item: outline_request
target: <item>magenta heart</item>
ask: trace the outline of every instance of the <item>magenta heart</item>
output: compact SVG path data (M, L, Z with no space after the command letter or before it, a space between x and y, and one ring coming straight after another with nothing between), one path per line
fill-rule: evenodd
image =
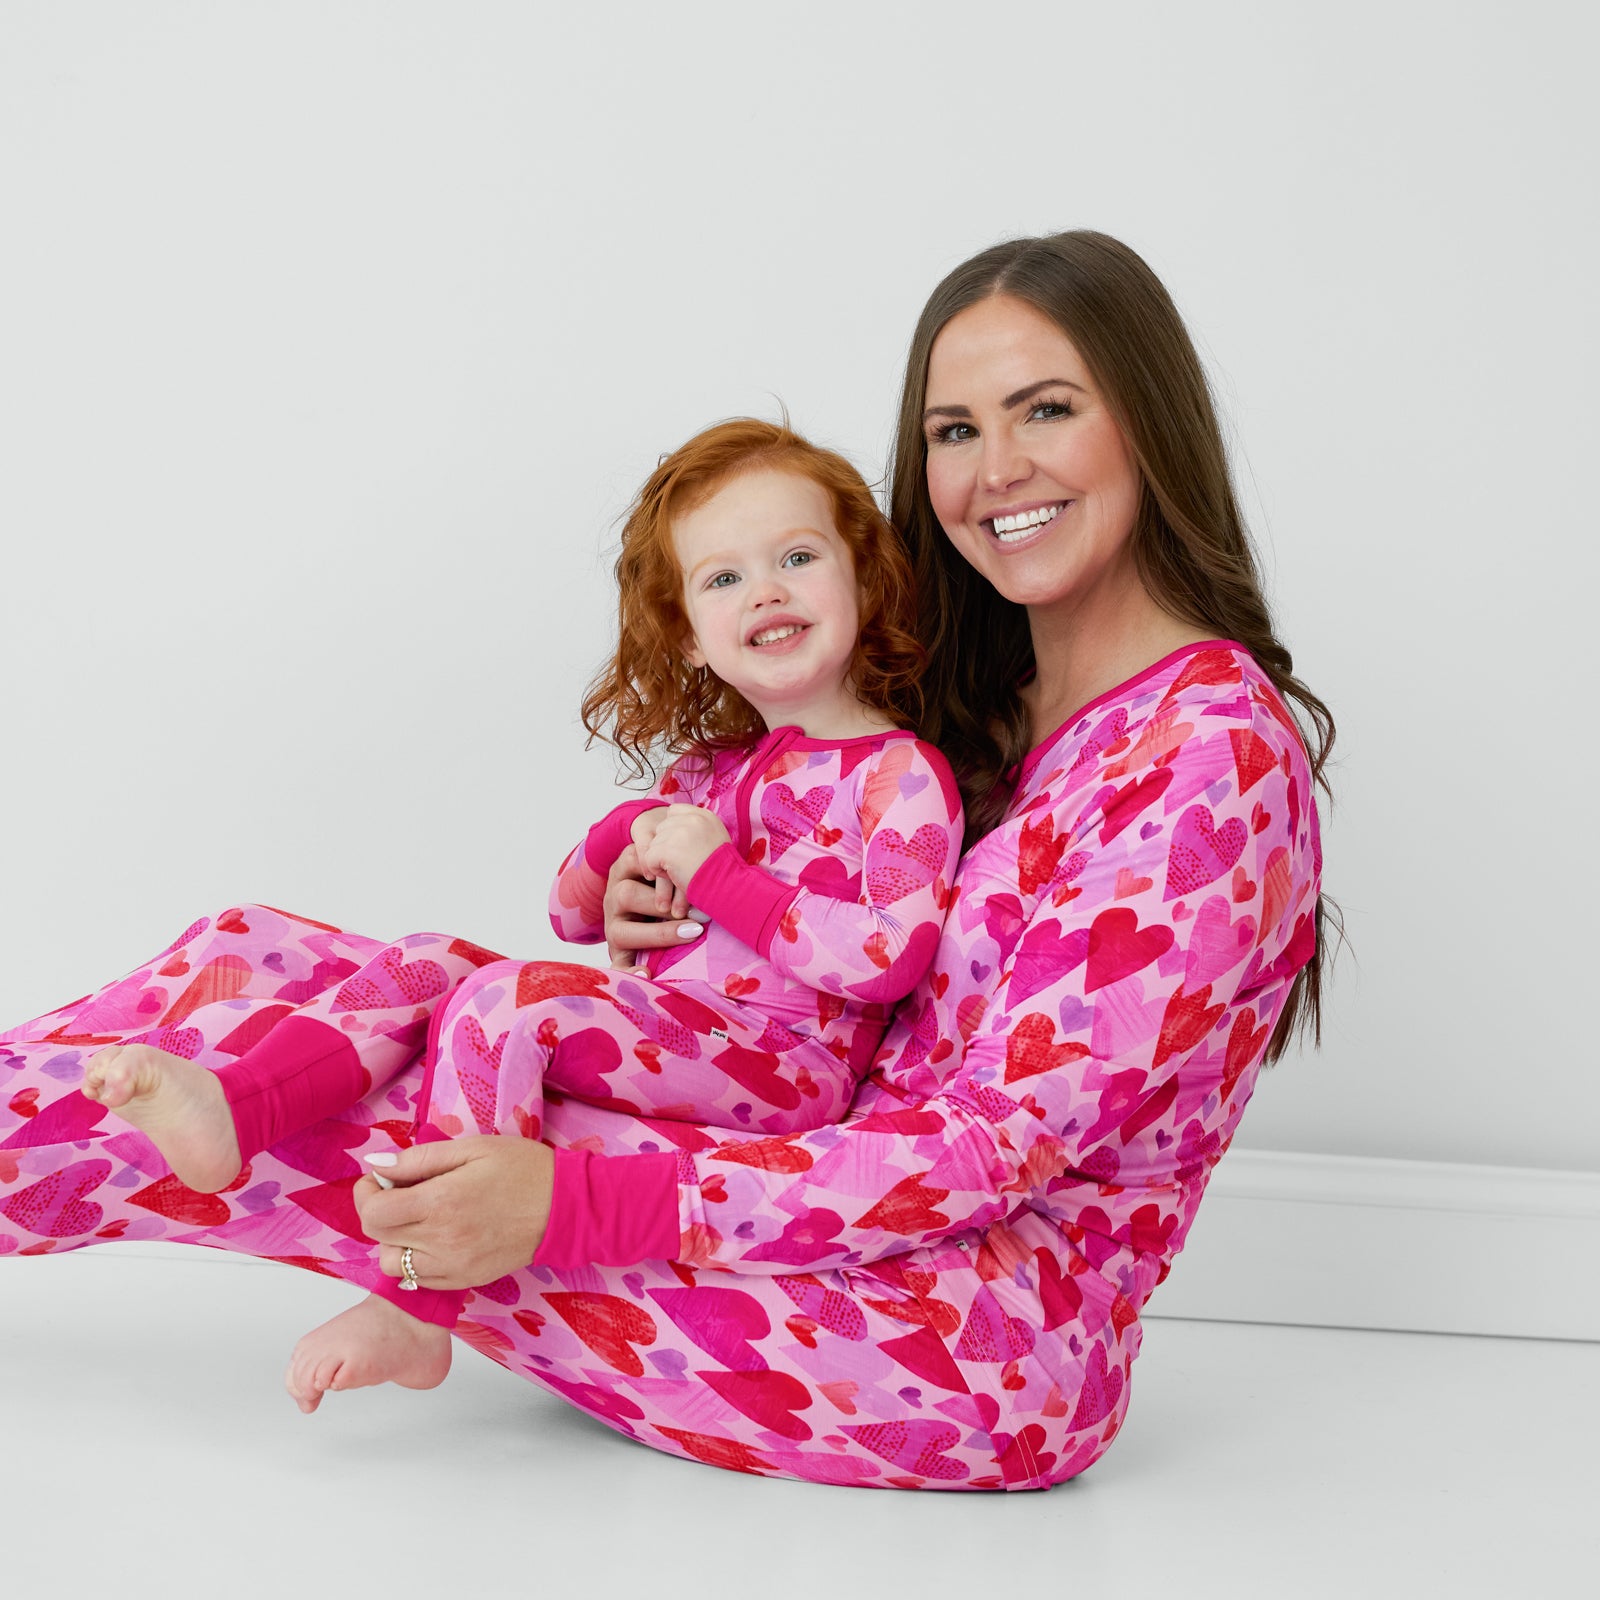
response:
M1015 1003L1052 986L1084 962L1090 946L1091 931L1080 928L1064 932L1054 922L1042 922L1029 930L1018 947L1010 985L1007 993L1008 1003Z
M810 837L825 816L835 793L831 785L817 785L798 798L786 783L779 782L768 787L763 793L761 803L761 819L770 840L770 860L777 861L799 838Z
M1101 912L1094 920L1089 931L1085 992L1097 990L1140 971L1158 959L1174 942L1174 932L1167 926L1154 924L1144 929L1138 928L1137 915L1131 908L1117 907Z
M749 1341L763 1338L772 1331L769 1318L758 1300L741 1290L714 1287L651 1290L650 1297L695 1345L726 1367L740 1371L763 1370L768 1365Z
M1248 840L1248 827L1242 818L1233 817L1219 830L1208 807L1196 804L1184 812L1174 829L1168 859L1165 901L1196 891L1228 872L1238 860Z
M931 884L946 864L948 852L947 833L932 824L923 824L908 842L896 829L880 827L871 837L866 852L866 883L871 901L880 907L891 904Z
M1014 1360L1030 1353L1034 1347L1034 1332L1027 1322L1004 1313L990 1286L985 1284L974 1298L967 1320L954 1351L957 1360L992 1363Z
M1120 1367L1108 1372L1105 1348L1099 1344L1093 1350L1075 1411L1069 1423L1069 1430L1074 1431L1096 1424L1113 1411L1122 1391L1124 1379Z
M83 1160L69 1165L11 1196L0 1208L0 1213L30 1232L47 1238L66 1238L90 1234L101 1225L104 1215L103 1207L82 1197L99 1188L112 1173L112 1163L104 1160Z

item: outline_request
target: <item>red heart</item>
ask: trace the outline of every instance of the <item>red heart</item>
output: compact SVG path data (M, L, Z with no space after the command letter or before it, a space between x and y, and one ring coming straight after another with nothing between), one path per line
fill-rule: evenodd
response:
M182 955L178 955L158 970L158 975L166 977L175 977L182 976L189 972L190 968L189 964Z
M738 999L757 991L760 986L759 980L736 973L728 976L723 983L724 991L730 999Z
M37 1104L39 1096L38 1086L29 1086L15 1094L7 1104L12 1112L25 1118L37 1116Z
M1136 914L1130 907L1104 910L1094 920L1089 930L1085 990L1092 992L1140 971L1155 961L1173 944L1175 936L1171 928L1161 924L1153 924L1143 929L1139 928Z
M171 1173L129 1196L130 1202L184 1224L200 1227L215 1227L227 1222L232 1214L228 1204L215 1195L198 1193L183 1184Z
M219 919L216 925L217 931L227 933L246 933L250 931L249 925L244 921L241 912L241 908L234 908L224 913Z
M645 1368L633 1345L653 1345L657 1337L656 1323L644 1309L617 1296L583 1292L558 1292L545 1295L546 1301L587 1347L615 1370L634 1377L642 1376Z
M1235 904L1246 903L1254 897L1258 885L1246 875L1244 867L1235 867L1232 879L1232 899Z
M1055 1026L1043 1013L1029 1013L1012 1029L1007 1042L1007 1056L1004 1080L1008 1084L1023 1078L1041 1075L1089 1055L1089 1046L1076 1041L1054 1044Z
M1239 778L1239 792L1242 796L1276 767L1278 758L1274 751L1253 729L1235 729L1229 731L1235 767Z

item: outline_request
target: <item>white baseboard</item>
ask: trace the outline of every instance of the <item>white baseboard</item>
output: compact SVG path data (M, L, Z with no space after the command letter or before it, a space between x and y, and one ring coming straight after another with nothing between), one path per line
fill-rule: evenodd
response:
M1184 1251L1151 1302L1149 1315L1158 1317L1600 1341L1600 1174L1235 1149L1218 1166ZM202 1253L175 1244L117 1245L158 1257L196 1261ZM205 1251L204 1258L255 1265L249 1258Z
M1185 1249L1149 1305L1152 1316L1600 1341L1600 1174L1235 1149L1217 1167Z

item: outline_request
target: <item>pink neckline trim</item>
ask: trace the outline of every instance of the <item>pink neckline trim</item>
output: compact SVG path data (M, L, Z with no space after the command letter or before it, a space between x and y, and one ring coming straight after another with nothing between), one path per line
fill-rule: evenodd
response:
M878 744L895 739L914 739L918 737L913 731L902 729L886 729L878 732L841 739L814 738L803 733L797 725L780 725L768 731L767 738L786 732L793 732L796 736L788 742L787 747L816 750L825 749L841 749L849 746L863 744Z
M1177 661L1204 651L1226 649L1249 655L1248 650L1239 642L1227 639L1210 639L1195 642L1178 648L1126 680L1094 697L1064 720L1029 751L1018 769L1017 789L1026 783L1045 752L1070 728L1097 709L1115 700L1126 698L1131 691L1151 678L1159 675Z

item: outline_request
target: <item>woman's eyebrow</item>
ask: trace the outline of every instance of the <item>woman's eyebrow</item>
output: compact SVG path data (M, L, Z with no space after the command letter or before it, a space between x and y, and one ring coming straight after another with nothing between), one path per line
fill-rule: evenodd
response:
M1057 387L1066 387L1081 393L1088 393L1084 387L1064 378L1047 378L1029 385L1005 397L1001 402L1001 408L1007 410L1014 409L1044 389ZM939 415L967 418L972 414L969 408L963 405L942 405L928 408L924 413L924 420Z

